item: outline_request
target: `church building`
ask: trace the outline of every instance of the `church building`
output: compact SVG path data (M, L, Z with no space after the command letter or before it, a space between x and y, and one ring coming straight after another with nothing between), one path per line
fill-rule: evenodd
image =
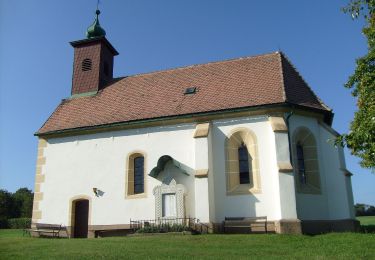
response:
M222 233L225 219L267 217L269 231L280 233L318 233L328 231L351 231L356 228L350 172L346 168L343 149L332 144L338 133L331 127L334 114L311 89L285 55L279 52L196 65L117 78L113 77L114 57L119 54L105 36L105 32L99 22L97 9L95 22L87 29L87 38L70 43L74 50L74 57L71 96L63 100L44 124L35 134L39 139L36 169L32 223L61 224L66 227L68 237L93 237L96 231L124 231L131 229L131 221L144 220L161 220L191 218L210 227L212 232Z

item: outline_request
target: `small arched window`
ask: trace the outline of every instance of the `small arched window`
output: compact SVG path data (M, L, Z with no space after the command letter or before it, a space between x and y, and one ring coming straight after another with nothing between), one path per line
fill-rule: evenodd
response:
M245 144L242 143L240 147L238 148L239 168L239 175L240 184L248 184L250 183L249 166L249 160L248 151L245 145Z
M83 60L82 63L82 71L88 71L92 69L92 60L87 58Z
M296 129L293 135L293 142L292 146L293 154L293 162L295 170L295 178L296 188L298 192L303 193L315 194L319 194L321 189L319 165L317 144L314 135L310 130L305 127L301 127Z
M143 156L139 156L139 157L134 158L134 194L139 194L144 192L144 158Z
M146 191L145 186L146 186L145 179L145 171L146 173L145 165L145 159L144 154L136 152L138 153L133 153L129 155L127 164L126 185L126 196L133 196L137 197L141 196L146 195L145 192Z

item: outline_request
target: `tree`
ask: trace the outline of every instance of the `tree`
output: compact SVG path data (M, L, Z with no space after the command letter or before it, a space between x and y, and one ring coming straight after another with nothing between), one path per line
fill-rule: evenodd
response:
M349 4L342 10L346 13L350 13L353 19L357 19L361 17L365 19L366 24L363 31L368 43L368 53L364 56L356 60L356 68L353 74L349 78L344 87L352 89L352 94L357 100L357 105L358 109L355 113L354 118L350 126L350 132L342 135L337 139L336 143L348 147L353 154L361 158L360 166L375 170L375 0L351 0Z
M7 228L8 226L8 219L13 217L14 208L13 197L12 199L12 194L5 190L0 189L0 228Z
M14 202L11 193L5 190L0 189L0 218L10 218L14 217Z
M15 193L11 193L5 190L0 190L0 217L8 219L13 218L20 218L18 217L27 218L31 218L32 213L33 199L33 192L26 188L19 188Z
M33 201L33 192L27 188L20 188L13 194L13 198L15 207L15 211L16 217L27 218L31 218L32 213Z
M360 203L358 203L354 205L356 214L356 216L375 216L375 208L374 206Z

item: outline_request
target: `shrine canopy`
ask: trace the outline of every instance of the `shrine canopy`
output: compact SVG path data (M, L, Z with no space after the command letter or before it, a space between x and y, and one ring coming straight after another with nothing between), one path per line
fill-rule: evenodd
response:
M167 164L167 163L171 161L177 168L179 168L182 173L186 175L189 175L185 169L183 169L182 165L176 160L171 157L172 156L167 155L163 155L158 159L157 166L153 168L149 174L149 176L156 178L157 178L160 173L161 172L162 172Z

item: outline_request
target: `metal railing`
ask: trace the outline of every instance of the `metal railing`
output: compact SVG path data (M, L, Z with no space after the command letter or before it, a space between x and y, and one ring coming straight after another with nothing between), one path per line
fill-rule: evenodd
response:
M161 218L144 220L130 220L130 227L134 232L142 230L145 232L150 233L171 232L178 231L176 232L183 231L190 231L198 233L210 233L211 228L207 224L201 223L199 219L193 218L176 218L165 217Z

